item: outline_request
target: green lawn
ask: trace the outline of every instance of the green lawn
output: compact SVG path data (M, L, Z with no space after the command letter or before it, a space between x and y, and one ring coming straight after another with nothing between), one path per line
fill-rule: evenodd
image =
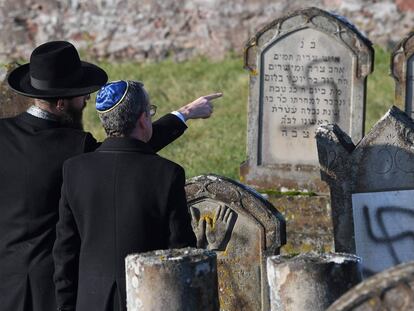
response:
M200 96L219 91L224 93L223 98L216 100L214 114L210 119L189 121L189 128L183 137L160 152L161 155L178 163L186 169L187 177L208 173L215 173L237 179L240 163L246 159L246 128L248 85L248 72L243 69L242 59L238 57L230 57L223 61L216 62L201 58L181 63L176 63L170 60L157 63L142 64L129 62L121 63L104 62L99 64L109 73L110 80L127 79L143 81L150 94L152 102L158 106L157 117L176 109ZM368 79L367 112L366 127L367 131L389 108L393 104L394 92L394 81L389 75L389 53L376 48L375 71ZM92 132L99 140L103 140L105 136L94 109L94 105L90 103L87 107L84 118L85 129ZM95 102L93 97L91 103Z
M377 48L376 49L374 71L368 78L367 88L366 121L365 129L367 134L372 127L385 113L394 103L395 87L394 79L390 76L390 52ZM398 108L403 109L403 106Z

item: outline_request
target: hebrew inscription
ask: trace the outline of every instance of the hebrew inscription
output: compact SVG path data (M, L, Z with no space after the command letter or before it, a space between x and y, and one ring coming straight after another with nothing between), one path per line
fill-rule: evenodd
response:
M336 123L349 134L350 122L351 89L354 66L352 52L342 44L334 40L328 34L312 29L304 29L283 37L266 48L262 55L262 63L261 112L262 116L261 129L261 155L258 162L264 165L283 163L318 164L316 144L313 136L318 125L329 123Z
M328 193L327 185L321 180L315 136L316 128L326 124L336 124L354 141L359 141L364 135L366 80L372 69L374 51L371 42L360 33L346 18L315 8L305 8L273 21L260 30L247 43L244 55L245 66L250 72L247 153L247 160L240 166L240 174L243 181L257 189L304 189L322 193Z

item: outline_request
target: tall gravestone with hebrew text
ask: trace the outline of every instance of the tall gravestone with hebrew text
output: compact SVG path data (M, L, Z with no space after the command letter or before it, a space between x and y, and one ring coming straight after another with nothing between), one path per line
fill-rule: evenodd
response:
M398 43L394 49L392 55L391 72L396 84L395 93L395 104L401 107L405 107L405 111L410 117L414 118L414 32L412 32Z
M334 227L335 251L354 253L362 258L362 264L365 276L377 273L400 263L414 260L414 207L413 203L414 191L414 121L396 107L392 107L382 119L378 121L369 133L355 145L346 134L337 125L326 125L318 129L317 140L322 177L329 185L331 190L332 212Z
M217 267L219 290L220 310L235 311L241 310L250 311L269 311L269 297L266 274L266 257L272 255L279 254L279 249L285 242L286 236L284 219L276 209L259 194L245 186L229 179L214 175L207 175L193 178L187 181L186 190L188 203L192 218L193 229L197 237L198 247L206 248L217 251Z
M317 150L314 133L319 124L336 123L356 141L362 138L364 126L365 94L366 77L372 71L373 51L371 43L358 32L353 26L336 16L316 8L308 8L273 21L257 33L248 43L245 50L245 66L250 72L250 84L249 95L247 161L241 167L241 181L260 189L278 189L282 187L326 192L326 186L320 179Z

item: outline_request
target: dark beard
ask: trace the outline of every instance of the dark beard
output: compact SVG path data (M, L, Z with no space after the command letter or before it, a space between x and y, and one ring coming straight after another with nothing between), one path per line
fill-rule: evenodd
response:
M61 116L60 120L60 124L64 127L72 128L77 129L83 130L82 115L82 110L76 110L69 106L69 107L65 113Z

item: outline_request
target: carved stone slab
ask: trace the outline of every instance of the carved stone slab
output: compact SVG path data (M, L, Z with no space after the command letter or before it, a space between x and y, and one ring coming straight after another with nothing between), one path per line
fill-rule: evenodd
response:
M389 269L370 278L356 286L345 294L330 306L326 311L367 311L388 310L409 311L414 310L414 262L410 262Z
M320 181L317 149L313 134L319 124L336 123L356 141L363 137L365 101L365 83L367 75L372 71L373 52L370 42L366 39L351 25L336 16L316 8L308 8L274 21L261 30L247 43L245 53L245 66L250 72L247 160L241 167L241 175L244 182L257 188L271 189L284 187L317 191L326 191L326 185Z
M219 288L220 310L242 310L253 311L269 309L269 298L266 277L266 256L279 254L279 249L285 242L285 223L281 214L257 192L241 184L229 179L214 175L205 175L188 180L186 186L187 199L192 217L193 227L198 242L198 246L217 251L217 263Z
M316 136L317 140L322 179L329 184L331 192L331 204L334 229L335 251L354 253L361 256L364 264L364 257L356 251L355 244L355 235L363 234L369 224L360 219L357 227L353 219L353 213L352 196L363 193L377 193L378 199L385 191L397 191L414 189L414 121L396 107L392 107L386 114L360 142L355 146L347 135L336 126L330 125L320 127ZM390 241L383 239L375 239L376 233L371 238L372 243L384 246L383 250L387 254L375 253L377 258L391 255L392 249L388 247ZM376 217L377 226L385 226L385 231L390 229L384 219ZM399 200L394 200L392 207L396 214L400 208L405 209L403 205L399 206ZM386 203L383 196L382 203ZM371 199L370 203L374 203Z
M396 45L393 51L392 56L391 72L396 84L395 99L395 104L401 107L405 107L405 111L410 117L414 118L414 101L413 103L414 90L414 32L412 32L408 35Z

